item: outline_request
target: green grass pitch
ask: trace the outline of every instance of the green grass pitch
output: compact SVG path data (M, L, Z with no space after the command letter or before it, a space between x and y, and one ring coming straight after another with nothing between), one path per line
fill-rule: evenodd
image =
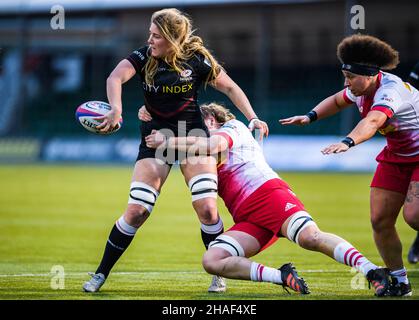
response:
M287 262L293 262L310 287L312 293L308 296L290 295L277 285L247 281L228 280L228 292L221 294L208 294L207 290L211 277L202 270L201 259L204 250L200 237L200 225L190 203L190 193L179 170L172 170L152 215L139 231L131 245L117 264L101 291L95 294L84 294L81 289L82 283L88 279L87 271L95 271L101 257L108 234L115 221L125 210L131 176L132 167L89 166L2 165L0 172L0 299L144 299L148 300L251 299L374 299L372 291L364 280L350 269L321 254L307 251L284 239L252 259L269 266L278 267ZM374 244L369 219L369 184L372 174L284 173L280 175L289 183L311 213L322 230L334 233L348 240L373 262L383 265ZM400 214L397 226L404 248L404 261L408 249L416 233L407 226ZM414 291L412 299L418 299L419 277L419 267L405 262ZM219 207L226 228L233 223L221 200ZM54 271L54 265L64 269L64 278L60 278Z

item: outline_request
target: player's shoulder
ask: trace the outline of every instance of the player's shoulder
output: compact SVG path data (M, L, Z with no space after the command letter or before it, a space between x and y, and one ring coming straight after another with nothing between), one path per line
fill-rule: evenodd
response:
M244 129L242 128L247 129L246 125L242 122L236 119L232 119L223 124L221 128L234 130L237 131L243 130Z
M375 94L374 100L381 99L386 96L393 97L398 97L402 96L406 89L405 85L402 79L395 75L390 73L382 72L382 77L380 81L380 85Z
M193 55L189 62L195 64L199 66L203 66L204 65L207 67L211 68L212 66L211 62L209 60L202 52L198 51L196 51Z
M378 89L398 89L404 87L404 83L402 79L399 77L393 74L385 72L382 72L382 77L380 83L380 88Z
M132 55L135 55L140 61L144 61L148 59L149 57L149 47L150 46L146 45L134 50L133 49Z

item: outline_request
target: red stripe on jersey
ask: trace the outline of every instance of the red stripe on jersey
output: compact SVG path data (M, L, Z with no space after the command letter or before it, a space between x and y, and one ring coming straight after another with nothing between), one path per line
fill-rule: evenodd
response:
M231 137L231 136L224 132L217 132L213 134L216 135L222 136L227 140L229 149L231 149L233 145L233 141Z
M343 97L346 103L347 102L349 104L351 104L355 102L353 101L347 96L346 89L343 91Z
M371 108L371 112L373 110L380 111L384 113L385 113L388 118L392 118L394 114L390 107L380 105L376 105Z
M189 98L180 108L175 111L168 113L163 113L156 110L148 105L147 104L147 108L150 108L153 112L162 117L167 118L168 118L182 111L188 106L190 105L190 104L193 100L193 98Z

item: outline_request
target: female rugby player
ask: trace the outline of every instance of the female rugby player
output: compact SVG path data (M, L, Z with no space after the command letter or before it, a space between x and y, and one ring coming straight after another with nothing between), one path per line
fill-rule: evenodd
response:
M377 157L378 165L372 181L370 195L371 221L375 242L379 252L390 272L392 279L392 286L388 294L394 296L411 296L411 288L402 259L402 246L394 224L402 207L404 220L415 230L419 229L419 91L393 74L382 71L394 69L399 64L399 55L390 45L374 37L366 35L353 35L343 39L338 46L337 53L345 80L345 89L325 99L306 115L295 116L279 120L282 125L306 125L316 120L328 117L355 103L359 109L362 119L350 133L340 142L326 147L322 152L327 155L344 152L374 136L377 131L386 136L387 144Z

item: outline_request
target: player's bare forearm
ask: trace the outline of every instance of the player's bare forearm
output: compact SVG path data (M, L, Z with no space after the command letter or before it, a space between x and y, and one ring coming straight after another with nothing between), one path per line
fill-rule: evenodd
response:
M110 105L114 108L115 112L121 114L122 112L122 98L121 100L122 92L122 85L129 80L135 75L136 71L132 65L128 60L124 59L119 63L111 73L107 79L107 95Z
M225 150L228 148L228 143L225 138L215 135L209 138L201 137L172 137L168 138L167 143L167 148L174 149L184 152L195 152L201 154L205 154L209 155L216 154Z
M107 80L107 95L109 103L115 110L115 112L119 114L119 116L122 112L122 101L121 97L122 93L122 82L118 77L114 77L110 76Z
M333 115L337 113L343 109L351 105L346 102L343 97L343 91L341 91L325 99L321 102L313 109L317 114L317 118L320 119L328 117Z
M252 107L250 103L250 102L245 94L239 86L235 84L231 89L231 90L226 93L229 98L233 103L243 114L247 119L248 120L250 120L257 117L257 116Z
M198 137L170 137L167 141L167 148L174 149L176 149L182 152L190 152L192 148L193 149L200 150L205 150L207 154L210 154L210 147L209 140L208 138Z
M243 114L248 120L250 120L257 117L257 116L252 107L247 97L241 88L222 70L212 85L215 89L223 93L228 96L228 97L233 103Z
M357 125L351 132L348 136L353 139L356 145L361 143L373 137L379 128L382 127L387 119L387 116L383 113L379 111L370 111L366 117L360 121Z

